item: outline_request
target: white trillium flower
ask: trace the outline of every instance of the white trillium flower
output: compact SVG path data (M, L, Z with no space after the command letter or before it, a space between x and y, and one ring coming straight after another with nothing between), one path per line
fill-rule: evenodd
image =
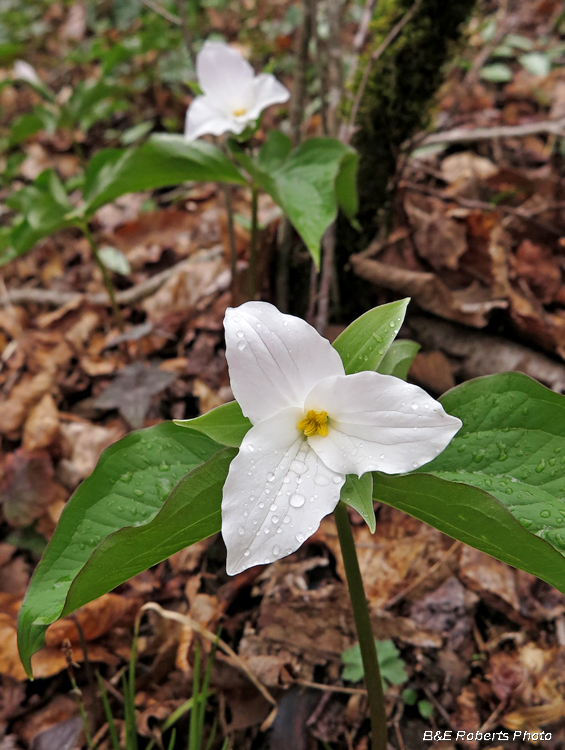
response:
M226 352L232 389L242 411L253 423L230 466L222 495L222 533L227 549L227 572L232 576L254 565L268 563L292 553L318 529L321 519L335 510L347 474L361 475L372 470L389 474L402 473L424 465L443 451L463 423L445 412L440 404L420 388L394 377L366 371L346 376L340 354L304 320L280 313L274 306L263 302L248 302L235 309L229 307L225 315Z
M33 66L24 60L16 60L14 64L12 74L14 79L25 81L33 85L42 86L42 82Z
M218 136L226 132L241 134L247 126L255 122L264 109L274 104L286 102L290 96L289 90L270 74L255 75L253 68L237 51L223 43L206 41L197 55L196 69L198 82L204 94L195 98L189 106L186 117L185 135L188 140L194 140L205 134L209 134Z

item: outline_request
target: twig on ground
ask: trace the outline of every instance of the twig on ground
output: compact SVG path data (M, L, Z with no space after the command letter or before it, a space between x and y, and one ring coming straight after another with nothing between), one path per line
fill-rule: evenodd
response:
M182 23L181 18L171 13L164 7L154 0L141 0L142 4L164 18L171 23L172 23L181 27Z
M401 32L406 24L411 20L419 9L421 4L421 0L417 0L414 4L390 31L382 42L371 55L366 66L353 103L349 120L346 126L342 127L341 139L348 144L354 131L359 108L374 64Z
M76 299L82 299L93 305L109 305L109 300L106 293L84 294L77 292L64 292L53 290L46 290L33 288L7 290L7 296L0 296L0 308L8 304L16 305L31 304L43 304L58 307L68 304ZM172 277L187 264L187 259L186 259L128 289L116 293L116 300L118 304L126 306L138 302L156 292L168 279ZM220 245L211 249L204 259L201 255L199 260L212 260L222 255L224 250Z
M354 695L367 695L367 690L362 688L351 688L340 686L325 685L325 684L313 682L307 680L295 679L293 682L302 686L324 691Z
M490 127L472 128L459 127L448 131L432 133L419 140L418 147L439 144L453 144L496 139L501 138L514 138L542 134L552 134L565 137L565 117L555 120L546 120L516 125L499 125Z
M517 208L501 204L493 204L483 201L465 198L460 196L446 195L440 191L426 186L403 180L399 182L398 187L431 196L447 202L454 202L465 208L492 211L498 211L515 216L521 219L529 222L550 233L560 237L562 236L562 231L557 227L537 218L531 213L521 208Z
M217 644L218 648L224 652L234 666L238 667L247 677L253 684L265 699L273 706L277 705L275 700L267 689L250 670L245 662L227 643L189 616L172 611L163 609L160 605L154 602L149 602L142 606L138 614L138 619L144 611L151 610L156 612L163 618L175 621L186 627L190 628L212 643Z
M565 393L565 363L557 361L524 345L445 321L421 316L414 316L409 319L407 327L408 333L428 349L438 349L460 362L457 374L461 380L465 380L506 371L519 371L541 382L556 392Z

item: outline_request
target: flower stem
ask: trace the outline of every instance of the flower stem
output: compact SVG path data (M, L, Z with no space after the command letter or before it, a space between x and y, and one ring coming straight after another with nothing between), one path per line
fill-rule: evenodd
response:
M237 304L236 298L237 296L237 253L235 237L234 220L234 216L230 188L226 183L219 183L223 193L227 218L228 239L230 255L230 265L232 281L232 292L233 304Z
M366 597L347 509L345 503L339 502L334 511L334 515L345 569L354 616L364 670L364 677L368 696L372 730L372 750L387 750L387 732L383 690L379 665Z
M258 188L252 185L251 218L251 231L249 255L249 264L248 268L249 274L249 282L248 291L250 300L254 300L256 295L257 275L257 249L258 217Z
M98 250L96 243L86 223L79 225L89 244L95 260L101 272L104 285L108 294L112 309L115 322L122 334L124 330L124 321L119 307L116 300L115 290L111 279L107 269L101 259Z

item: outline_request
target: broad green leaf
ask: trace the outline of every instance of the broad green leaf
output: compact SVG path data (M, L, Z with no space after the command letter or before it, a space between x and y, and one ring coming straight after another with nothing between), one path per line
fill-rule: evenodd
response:
M395 685L403 684L408 678L404 663L396 646L391 640L381 641L375 640L377 654L384 691L387 687L387 683ZM342 674L343 679L354 682L360 681L364 677L364 672L359 643L341 653L341 657L344 667Z
M511 81L513 76L511 68L507 65L503 63L495 63L483 66L480 71L480 77L484 80L492 82L501 83Z
M373 371L377 369L396 336L403 322L409 298L376 307L366 313L357 319L341 333L333 343L343 360L346 374L350 374L362 371Z
M217 407L206 413L196 418L187 420L175 420L174 424L200 432L219 443L233 447L239 447L245 435L252 426L250 421L243 415L238 402L234 401Z
M547 542L526 530L504 505L491 495L474 487L445 480L438 476L423 473L393 476L374 473L374 498L405 512L438 529L442 532L517 568L524 570L540 578L565 594L565 562L561 554ZM460 481L465 481L465 475L460 475Z
M565 555L565 425L565 397L548 389L529 377L519 373L507 373L473 380L449 391L441 400L446 410L463 420L464 426L441 455L421 469L454 482L463 482L488 492L504 505L528 531L544 539Z
M532 52L519 56L519 62L525 70L533 75L540 77L546 77L551 72L551 61L548 55L542 52Z
M131 273L131 267L126 255L120 250L112 246L104 246L97 252L104 266L110 270L125 276Z
M407 379L408 372L413 361L420 348L418 343L408 340L401 340L393 342L380 363L377 368L378 373L395 376L403 380Z
M374 533L376 528L376 521L373 503L373 475L369 472L359 478L355 475L347 475L345 483L341 490L340 500L354 509L360 514L367 524L371 532Z
M158 134L152 136L141 146L124 150L109 149L98 152L91 161L87 170L84 189L85 215L90 216L101 206L124 194L178 184L187 181L214 181L241 184L246 181L229 159L216 147L203 141L189 142L181 135Z
M47 170L38 176L34 183L24 188L13 195L6 202L10 207L20 211L22 215L17 218L12 227L10 237L10 248L0 258L0 265L28 251L41 239L60 229L74 224L72 216L73 206L69 203L65 190L56 173L51 170Z
M237 452L234 448L223 448L206 462L186 474L174 488L157 514L150 522L139 526L123 528L106 537L94 552L71 585L62 615L66 615L152 566L166 559L176 552L220 531L222 492L230 464Z
M289 155L292 149L291 139L279 131L275 130L271 130L268 135L266 142L261 148L257 157L257 165L260 170L268 174L271 171L280 167Z
M522 51L527 51L531 50L533 46L533 42L528 38L522 35L514 34L509 34L504 38L504 43Z
M232 139L230 146L235 156L259 187L269 194L282 209L304 241L318 267L320 259L320 242L325 231L336 218L339 205L352 221L357 210L357 198L355 181L358 157L352 149L339 141L328 138L311 138L289 152L289 140L284 136L277 135L270 138L263 148L257 161L252 160Z
M108 448L103 452L94 471L78 488L65 507L53 536L32 578L20 610L18 640L21 659L29 674L31 655L43 646L46 627L60 617L71 585L100 543L111 534L121 529L150 522L158 512L174 486L187 473L207 460L221 449L219 445L205 436L189 430L181 430L168 421L145 430L132 433Z

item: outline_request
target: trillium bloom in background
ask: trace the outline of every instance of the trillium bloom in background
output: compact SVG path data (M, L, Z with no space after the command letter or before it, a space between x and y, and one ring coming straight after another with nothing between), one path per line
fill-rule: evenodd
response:
M371 372L346 375L339 353L304 320L280 313L274 306L263 302L248 302L237 308L228 308L225 318L226 352L232 390L243 412L253 422L230 466L222 496L222 533L227 549L227 572L232 576L254 565L268 563L294 552L319 526L321 519L335 509L347 474L381 471L390 474L407 472L424 465L444 449L461 426L461 421L445 412L440 404L423 390L394 377Z
M32 65L23 60L16 60L14 64L12 74L14 79L26 81L31 84L41 86L42 83L36 71Z
M255 122L264 109L274 104L287 102L291 93L273 76L269 74L255 75L253 68L237 51L223 43L209 41L204 43L197 56L196 70L198 83L204 94L195 98L189 106L186 117L185 137L189 140L194 140L205 134L209 134L218 136L226 132L241 134L247 126Z

